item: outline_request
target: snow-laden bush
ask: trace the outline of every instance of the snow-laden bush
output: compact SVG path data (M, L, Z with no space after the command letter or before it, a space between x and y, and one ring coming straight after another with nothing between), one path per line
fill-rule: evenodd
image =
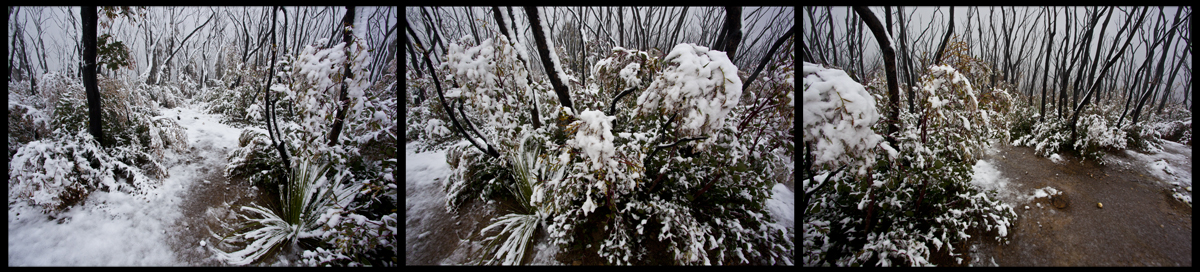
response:
M1034 147L1036 154L1043 156L1049 156L1057 153L1065 148L1070 147L1070 133L1067 129L1066 120L1059 118L1046 118L1043 122L1035 124L1031 133L1014 141L1013 144L1019 146L1029 146Z
M1126 142L1129 149L1152 154L1157 153L1162 151L1162 140L1158 130L1155 129L1153 124L1146 122L1140 122L1132 124L1128 124L1122 127L1125 132Z
M806 227L804 236L805 264L810 266L827 265L851 266L862 265L883 266L898 265L921 266L928 265L932 254L942 251L943 245L950 256L959 256L952 245L971 237L966 232L975 228L1004 237L1016 216L1011 207L992 198L971 184L972 165L982 154L982 149L991 138L1002 136L1003 127L995 128L987 117L1005 114L981 108L975 97L977 93L966 79L951 67L935 66L922 79L922 86L913 99L921 104L917 113L904 111L900 114L901 130L897 138L899 151L868 150L858 149L855 154L843 154L832 159L845 165L836 170L827 167L804 181L805 194ZM890 161L867 168L868 175L858 175L841 169L873 158ZM853 86L858 83L844 77L839 84ZM870 132L884 129L885 124L876 122ZM810 160L815 163L820 157L813 154ZM842 111L842 108L830 108L826 111ZM873 96L865 94L866 100L874 100ZM814 126L829 125L817 122Z
M276 150L272 148L266 131L254 128L245 128L239 137L238 148L232 150L227 157L229 161L225 168L224 173L225 177L243 177L255 185L263 184L271 188L279 184L277 179L272 177L283 177L286 170L282 165L282 160Z
M790 264L793 245L786 238L791 229L775 225L764 204L775 182L763 178L762 162L750 164L735 125L728 120L742 95L737 69L722 52L686 43L675 47L665 60L617 48L612 57L600 60L582 95L572 95L575 108L558 107L555 95L540 77L528 83L526 67L516 56L528 56L502 38L483 41L481 46L463 46L465 39L450 47L444 70L448 71L446 101L458 112L473 138L475 130L502 155L496 159L463 141L448 150L448 161L455 171L445 184L448 209L454 211L462 200L473 197L487 198L509 191L516 198L528 200L542 212L515 213L496 220L492 229L506 227L489 241L505 241L500 253L485 252L512 264L529 228L538 228L529 218L549 218L545 226L552 244L563 248L586 248L612 264L651 263L651 259L664 258L680 264L743 263ZM534 159L514 160L531 153L520 150L519 138L544 148ZM545 120L541 128L534 129L528 111L536 105ZM632 88L630 99L613 101L619 93ZM533 161L533 171L517 170L518 165ZM675 249L667 252L648 252L648 248L660 246ZM537 173L537 182L521 184L521 180L529 180L530 173ZM562 169L562 176L552 174L547 169ZM527 186L529 190L507 190Z
M392 116L398 113L394 88L397 83L394 74L385 75L380 82L369 82L366 68L371 55L361 36L355 35L352 43L338 43L328 49L309 44L296 57L286 56L275 67L279 78L261 93L269 92L272 105L266 106L265 95L252 97L254 101L226 108L235 110L246 109L237 116L249 116L252 125L266 122L266 113L272 113L279 128L276 138L272 140L267 133L257 128L247 128L240 140L240 147L231 154L231 163L226 167L229 175L251 175L252 180L268 181L291 174L291 184L279 187L279 194L296 201L298 194L313 196L315 192L337 191L337 204L305 208L301 221L292 220L297 210L290 208L270 210L259 208L253 222L260 223L260 230L283 226L272 220L280 218L294 229L289 238L315 240L315 248L305 248L301 262L313 265L340 265L355 266L367 264L365 260L383 260L384 265L394 264L397 255L395 238L396 224L397 187L395 183L396 125ZM299 170L306 165L305 160L324 165L320 175L335 177L338 182L314 182L306 186L295 186ZM262 257L258 251L271 246L251 244L226 260L231 263L246 264ZM281 148L291 158L293 172L288 173L279 153ZM332 127L340 120L343 125L336 139L332 137Z
M820 167L835 167L842 164L855 162L859 175L865 174L865 169L874 164L873 155L883 140L883 136L876 134L872 128L880 119L880 115L876 108L874 97L869 94L862 85L852 80L843 70L828 69L816 64L805 62L804 67L804 106L802 112L804 123L804 143L811 146L815 157L814 165Z
M32 204L41 206L45 212L61 211L85 199L88 194L97 190L107 191L116 190L132 194L143 194L160 183L148 176L131 161L132 154L145 154L124 146L109 148L100 148L98 142L85 130L80 130L75 133L66 135L56 133L54 137L31 142L20 148L9 163L9 201L28 201Z
M1103 163L1100 159L1103 155L1102 149L1117 150L1122 150L1126 148L1126 132L1116 127L1110 127L1103 116L1092 114L1080 118L1077 130L1081 130L1079 133L1080 139L1076 141L1074 148L1088 158L1091 158Z

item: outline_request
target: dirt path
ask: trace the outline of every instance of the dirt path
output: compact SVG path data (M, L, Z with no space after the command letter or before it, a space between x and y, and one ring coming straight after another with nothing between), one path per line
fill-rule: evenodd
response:
M163 115L169 118L176 118L187 131L189 146L188 150L180 153L170 151L166 157L172 160L164 163L174 177L191 179L184 182L186 188L179 194L180 202L178 206L183 215L178 221L168 223L167 231L169 235L168 243L182 264L193 265L218 266L225 264L213 258L211 248L217 245L220 239L212 236L228 234L221 225L243 220L236 217L236 213L244 213L237 207L254 204L265 205L265 193L251 185L242 178L231 179L224 177L223 172L228 161L227 156L237 145L237 138L242 130L219 124L219 115L203 114L194 108L163 109ZM226 245L219 247L227 252L238 250Z
M1031 195L1033 190L1049 186L1064 192L1069 203L1063 210L1053 207L1048 198L1034 198L1031 202L1014 204L1019 217L1010 233L1011 241L1003 245L992 239L973 238L971 244L972 258L966 258L963 264L1013 266L1192 266L1192 232L1191 207L1171 197L1171 189L1138 165L1111 163L1104 165L1070 156L1064 156L1067 161L1061 164L1052 163L1048 158L1035 156L1033 148L1004 146L987 158L1008 180L1015 191ZM1113 161L1130 160L1125 154L1111 154ZM1186 156L1190 160L1191 155L1188 149ZM1185 171L1191 171L1189 162Z

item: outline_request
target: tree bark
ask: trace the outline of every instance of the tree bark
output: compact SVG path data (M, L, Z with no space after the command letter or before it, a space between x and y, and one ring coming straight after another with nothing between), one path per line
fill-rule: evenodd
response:
M725 27L727 32L722 49L727 53L728 58L732 60L735 58L737 49L741 41L743 35L741 30L742 24L741 11L741 7L731 6L726 6L727 17L726 15Z
M1053 40L1056 30L1055 26L1057 20L1055 19L1051 22L1048 22L1047 27L1050 33L1046 43L1045 52L1046 52L1045 67L1043 74L1042 89L1040 107L1039 122L1044 121L1045 113L1046 93L1048 76L1050 68L1049 67L1052 50ZM1056 18L1056 17L1052 11L1050 18Z
M352 27L355 14L355 6L346 6L347 12L343 19L343 25L339 28L343 33L343 41L346 45L345 48L348 58L344 68L343 79L339 99L341 106L338 110L336 118L329 136L329 146L333 146L337 144L342 129L343 129L346 112L350 106L350 101L348 98L348 83L352 78L356 78L350 65L353 61L353 57L349 57L351 49L353 45L353 34L351 30L345 29Z
M548 47L547 40L551 38L546 36L540 25L541 24L537 7L533 6L524 6L530 21L531 28L532 28L539 55L541 58L543 65L562 106L574 109L571 100L567 85L563 84L562 79L558 77L558 72L551 61L550 54L553 49Z
M673 46L678 43L678 36L680 31L682 27L683 22L686 21L687 17L687 12L690 7L689 6L685 6L681 12L681 16L678 23L676 28L672 36L671 44L667 45L669 46Z
M278 125L274 121L275 117L273 103L270 96L270 87L273 80L276 51L275 24L277 13L277 6L272 8L271 41L271 48L272 54L270 68L266 76L268 80L264 88L265 96L264 102L266 105L268 131L271 135L272 144L280 155L289 174L292 172L289 156L284 147L281 132L278 128ZM275 127L272 129L273 122Z
M915 107L913 97L915 95L913 89L915 85L916 76L912 67L912 56L908 48L906 36L907 21L905 20L903 7L899 7L898 9L900 36L901 57L903 61L901 63L904 67L904 72L906 76L908 85L905 89L907 91L909 112L915 112Z
M869 27L880 45L885 62L885 67L888 83L889 102L888 109L888 129L886 139L891 146L896 146L896 140L893 134L900 130L897 123L899 110L899 98L894 49L893 49L885 30L877 18L867 7L861 6L855 6L855 11L862 17Z
M511 37L508 32L507 27L504 23L503 16L498 6L492 6L493 16L496 21L501 34L507 37Z
M88 104L89 114L89 131L102 147L108 147L112 146L111 141L106 140L102 128L102 109L101 100L97 84L96 71L96 57L97 51L96 38L98 17L97 8L94 6L85 6L81 8L82 30L84 49L83 58L84 62L83 79Z

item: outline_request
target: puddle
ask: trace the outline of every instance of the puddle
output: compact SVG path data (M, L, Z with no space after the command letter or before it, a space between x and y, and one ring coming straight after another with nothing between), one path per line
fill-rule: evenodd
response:
M1031 147L997 146L997 151L988 155L987 161L995 167L1017 197L1013 206L1019 217L1009 232L1010 240L1003 245L994 240L994 233L987 235L977 235L969 241L974 253L964 254L963 265L992 266L1192 266L1192 231L1191 207L1172 197L1174 185L1161 180L1161 175L1149 172L1143 163L1128 154L1110 154L1103 166L1094 161L1083 161L1073 156L1062 156L1064 162L1060 164L1036 155ZM1049 197L1035 197L1036 190L1051 187L1064 193L1066 205L1062 210L1053 206L1058 203ZM1176 169L1190 177L1191 168L1189 160L1172 164L1187 164ZM1190 160L1190 149L1167 150L1173 152L1185 152ZM957 264L938 264L949 267Z

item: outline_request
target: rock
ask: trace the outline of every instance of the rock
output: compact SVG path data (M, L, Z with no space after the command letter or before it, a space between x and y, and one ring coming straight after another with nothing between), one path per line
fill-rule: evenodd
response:
M1103 208L1103 207L1102 203L1099 203L1098 201L1098 208Z
M1058 194L1050 196L1050 201L1053 206L1059 209L1063 209L1067 207L1069 204L1069 199L1065 196L1065 192L1061 192Z
M202 247L206 246L206 242L204 241L200 241L200 246Z
M1030 207L1026 205L1025 207L1024 205L1025 210L1029 210L1030 208Z

